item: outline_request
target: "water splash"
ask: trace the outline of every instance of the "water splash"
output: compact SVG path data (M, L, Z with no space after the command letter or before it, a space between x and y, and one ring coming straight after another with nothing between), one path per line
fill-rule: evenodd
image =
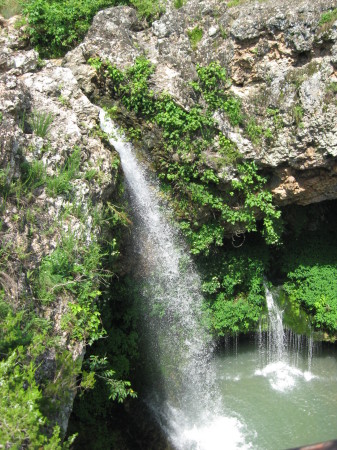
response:
M266 300L268 311L268 322L267 343L264 339L264 334L260 328L258 340L258 345L261 357L261 363L264 367L255 371L255 375L264 377L268 379L271 387L275 390L281 392L289 391L296 387L299 379L310 381L316 377L311 372L311 363L313 354L314 344L312 335L308 337L295 334L289 329L284 328L282 317L283 312L278 306L272 293L265 283ZM308 362L308 371L302 371L297 368L299 360L302 356L304 348L307 348Z
M134 244L139 258L138 265L143 278L142 297L144 324L146 329L149 360L145 364L153 369L147 375L151 385L148 402L154 414L176 449L187 450L191 449L210 450L218 450L220 441L223 449L248 448L242 433L244 426L239 419L223 414L219 393L215 384L216 377L211 366L213 342L204 324L208 319L203 311L202 304L203 300L200 291L200 281L177 230L170 223L165 210L159 202L159 191L155 182L151 181L145 169L138 161L131 145L118 135L118 131L102 110L100 117L102 129L110 135L110 142L119 152L134 215Z
M277 391L284 392L292 390L295 387L298 380L301 379L305 381L310 381L316 377L312 373L308 371L302 371L295 367L290 365L283 361L279 361L277 362L271 363L262 369L255 370L255 375L262 376L268 379L272 388Z

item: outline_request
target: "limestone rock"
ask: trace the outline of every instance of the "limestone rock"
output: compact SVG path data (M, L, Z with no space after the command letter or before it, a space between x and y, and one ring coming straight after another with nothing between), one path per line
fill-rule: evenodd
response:
M0 246L10 252L5 272L2 265L0 273L0 283L14 309L19 308L22 298L33 296L27 274L32 273L38 269L43 258L49 255L59 246L62 235L72 233L89 244L99 232L89 211L93 202L97 208L102 208L103 202L111 196L116 184L116 171L111 164L117 153L102 139L99 126L99 109L89 101L82 91L86 92L85 83L80 85L69 68L61 67L59 61L45 61L41 64L36 51L24 48L19 29L14 28L15 18L8 21L0 19L0 189L10 193L0 197L0 206L3 212L1 219ZM70 293L60 292L52 306L38 305L40 315L50 320L52 324L52 332L71 353L74 363L80 366L85 352L85 342L80 340L75 342L70 337L71 330L62 329L62 320L69 310L69 302L75 301ZM78 148L80 157L77 177L73 180L71 196L50 193L45 184L27 177L27 170L32 167L43 167L48 177L58 177L68 158ZM65 434L75 392L69 387L69 393L52 419L59 424ZM51 347L43 356L36 375L52 380L55 375L55 352ZM14 183L22 188L12 195L9 188ZM72 211L75 207L80 208L85 220ZM92 182L87 173L97 174L98 182ZM32 181L30 193L25 192L26 185ZM63 213L68 209L68 215Z
M336 24L330 24L324 28L319 23L323 13L337 7L335 0L320 0L313 2L302 0L295 4L290 0L245 1L235 7L228 8L225 2L188 0L179 10L169 6L166 13L150 27L144 28L130 7L111 8L98 13L84 42L66 58L64 64L71 69L86 93L94 91L92 71L83 69L89 57L99 57L122 69L132 65L136 57L144 55L157 66L151 80L151 87L156 93L167 92L181 105L188 109L198 100L189 82L196 80L196 64L206 65L213 61L219 61L227 70L233 81L231 90L242 102L244 115L254 118L261 129L272 134L273 139L266 139L263 135L258 143L252 144L245 130L245 124L235 128L230 127L223 114L216 113L221 131L235 142L243 157L255 161L263 169L275 174L273 181L280 178L276 175L281 169L297 170L296 181L305 188L298 189L295 196L280 183L280 196L275 189L275 200L281 203L293 202L304 204L324 199L324 193L312 192L312 185L304 181L312 176L315 180L317 170L321 170L319 179L326 177L324 184L329 191L326 198L333 198L337 182L334 171L336 152L336 124L337 102L334 88L336 84L337 38ZM203 32L200 42L193 49L187 33L196 27L202 28ZM74 54L80 57L80 64L72 62Z

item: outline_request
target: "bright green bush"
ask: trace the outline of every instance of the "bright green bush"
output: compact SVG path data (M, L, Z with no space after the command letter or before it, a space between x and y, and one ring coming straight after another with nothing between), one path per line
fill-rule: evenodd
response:
M28 24L27 31L28 35L33 46L35 46L42 56L53 57L58 57L79 43L83 38L88 29L95 14L100 10L124 1L107 0L22 0L23 6L23 13L26 15Z
M285 284L285 289L292 299L303 306L306 310L312 314L314 327L319 330L326 331L332 335L337 333L337 266L323 265L318 264L310 267L301 265L296 268L294 272L287 273L289 281Z
M298 238L290 241L285 249L282 259L282 270L286 274L287 280L285 284L285 290L292 300L305 309L311 315L313 325L315 329L328 332L331 335L336 335L337 331L337 244L335 233L327 233L324 229L317 232L306 232L305 236L301 233Z
M264 275L268 262L268 255L265 248L247 245L242 249L227 249L225 253L219 252L213 253L211 258L201 260L201 270L204 274L204 279L202 287L207 306L210 310L212 329L217 336L223 336L227 334L244 333L255 330L265 306L265 296L263 283Z
M49 439L42 431L43 427L46 423L46 418L41 411L40 405L42 398L42 393L36 383L35 378L36 366L32 363L27 363L24 348L20 346L5 358L0 361L0 387L1 392L0 401L0 443L7 444L12 448L42 448L52 450L70 448L67 444L62 445L59 434L60 430L58 426L54 428L53 436Z

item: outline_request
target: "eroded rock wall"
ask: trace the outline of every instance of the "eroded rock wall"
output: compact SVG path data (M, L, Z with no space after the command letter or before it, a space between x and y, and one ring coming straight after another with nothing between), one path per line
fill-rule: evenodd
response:
M196 64L205 65L218 60L227 70L232 80L231 90L241 101L244 115L260 128L260 137L253 143L243 126L235 127L231 126L225 114L215 114L221 131L237 144L239 151L244 159L256 161L271 177L270 185L276 202L282 205L293 203L302 205L336 198L337 192L336 164L337 148L336 94L337 78L337 25L335 21L321 23L322 14L337 7L335 0L302 1L295 4L290 1L246 1L234 7L228 7L227 3L214 0L199 1L189 0L180 10L168 5L166 13L148 28L137 17L135 10L127 7L112 8L98 13L84 42L66 56L64 64L71 69L85 91L92 94L93 88L89 87L93 74L84 70L84 64L91 57L99 57L122 69L132 65L136 57L143 55L156 65L156 70L151 79L151 86L156 93L167 92L181 105L188 109L197 102L196 94L189 83L197 78ZM193 46L188 34L197 27L202 30L201 40ZM213 155L216 160L216 150L212 148Z
M112 167L112 161L118 159L117 154L102 140L99 125L99 111L82 92L75 77L69 69L60 66L59 61L40 62L37 52L27 48L23 33L15 27L16 17L7 21L0 19L0 186L2 194L0 198L1 217L0 244L1 251L0 286L6 293L5 299L11 306L14 312L30 308L33 303L37 315L48 320L52 327L50 332L58 341L59 348L68 350L72 356L74 369L72 379L64 380L62 393L58 392L57 396L64 395L60 405L53 415L51 424L58 423L65 434L76 388L76 376L79 372L85 351L86 340L72 337L72 326L65 327L63 321L69 311L69 304L76 302L76 296L69 291L60 290L54 300L48 303L39 300L32 286L32 278L37 277L43 260L54 252L60 245L62 239L72 237L87 246L99 236L100 230L94 223L92 215L92 204L99 210L115 189L116 169ZM57 367L55 349L48 347L39 359L39 368L36 373L36 379L47 378L51 384L56 384L58 378L68 376ZM78 165L75 175L66 189L49 186L38 180L43 171L45 179L57 181L74 151L78 151Z

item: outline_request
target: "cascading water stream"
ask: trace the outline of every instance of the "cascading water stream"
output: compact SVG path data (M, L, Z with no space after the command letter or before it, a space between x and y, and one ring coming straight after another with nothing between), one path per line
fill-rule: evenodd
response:
M285 335L283 325L282 312L275 301L272 294L265 283L266 300L268 311L268 356L274 360L276 359L278 361L282 359L284 353L285 347Z
M132 146L124 141L111 121L101 112L101 127L110 137L110 141L119 153L134 214L134 236L144 281L142 291L142 302L144 306L144 325L147 331L148 352L152 357L153 375L148 374L152 387L148 402L162 427L176 449L187 450L191 449L208 450L248 448L242 434L244 426L233 414L224 414L219 395L215 382L215 374L211 365L213 342L204 325L207 319L202 309L202 296L200 292L200 282L179 234L170 223L158 199L159 191L155 183L150 181L145 169L137 160Z
M308 381L314 377L310 371L314 344L312 336L309 337L297 335L290 330L286 330L283 324L283 313L277 304L272 293L265 283L266 300L268 311L268 323L267 342L263 343L263 334L260 330L259 344L261 359L261 363L264 367L255 371L255 375L261 375L269 379L271 387L278 391L284 392L295 388L297 378L302 378ZM308 371L302 371L297 368L299 356L303 351L303 347L307 347L308 361Z

